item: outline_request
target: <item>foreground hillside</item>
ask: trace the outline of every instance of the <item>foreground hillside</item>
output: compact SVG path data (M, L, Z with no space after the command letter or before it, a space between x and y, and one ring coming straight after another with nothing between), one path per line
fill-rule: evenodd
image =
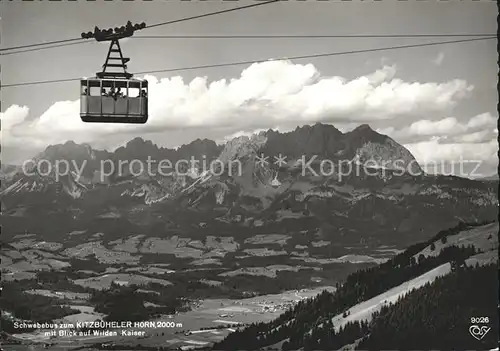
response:
M383 307L368 335L357 347L361 349L377 349L381 348L398 349L403 349L409 346L416 349L427 349L431 348L440 350L455 349L481 350L494 348L498 342L498 311L495 307L498 296L498 267L495 262L484 266L471 266L437 279L436 281L408 294L389 307ZM475 339L467 332L470 326L478 323L471 323L471 318L477 318L475 316L486 317L489 322L481 324L493 329L480 341Z
M256 350L266 347L288 350L335 350L348 345L362 349L463 349L476 349L493 348L496 344L496 333L491 333L480 342L472 338L468 331L471 316L489 316L490 326L499 325L496 311L498 286L497 274L498 223L476 227L462 225L440 233L429 241L412 246L389 261L376 267L354 273L333 293L326 292L315 298L299 304L293 309L286 312L272 322L257 324L231 334L223 341L215 346L213 350Z

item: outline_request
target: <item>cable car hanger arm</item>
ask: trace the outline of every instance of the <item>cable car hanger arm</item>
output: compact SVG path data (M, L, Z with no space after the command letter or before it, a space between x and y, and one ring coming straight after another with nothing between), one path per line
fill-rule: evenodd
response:
M146 28L146 23L137 24L133 25L129 20L125 26L112 28L102 30L95 25L94 32L82 33L81 36L85 39L89 39L94 38L97 42L111 41L106 59L102 71L96 74L97 78L130 79L133 75L127 72L127 67L126 63L131 59L123 57L119 41L121 39L133 36L134 32L141 29ZM110 72L106 70L113 67L116 68L122 68L124 72ZM121 62L119 63L111 63L113 60ZM117 56L112 56L113 53L117 53Z

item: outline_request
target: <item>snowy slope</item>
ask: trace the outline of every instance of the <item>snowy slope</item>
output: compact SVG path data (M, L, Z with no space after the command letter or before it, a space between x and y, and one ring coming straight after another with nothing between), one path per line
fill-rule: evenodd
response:
M436 278L448 274L451 270L450 264L446 263L422 275L391 289L375 297L356 305L349 309L350 314L345 318L340 314L333 318L332 321L335 329L337 330L348 322L366 320L370 320L373 313L380 310L382 306L390 303L394 303L401 297L405 295L414 289L418 289L428 283L432 283Z

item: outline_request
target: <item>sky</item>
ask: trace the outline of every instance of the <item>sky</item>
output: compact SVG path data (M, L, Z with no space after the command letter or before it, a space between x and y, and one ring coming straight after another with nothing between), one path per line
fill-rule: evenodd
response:
M141 75L149 81L149 121L145 126L84 124L79 117L79 81L39 85L1 88L2 162L19 163L49 146L70 140L112 150L139 135L162 146L176 147L198 138L208 138L219 142L271 128L286 132L297 126L319 122L332 124L344 132L365 123L408 148L422 165L468 161L481 162L481 173L496 173L498 144L497 139L497 41L481 41L283 61L270 61L254 64ZM284 2L138 31L134 37L157 35L290 35L495 34L498 10L495 2L451 1L419 1L343 2L333 0L328 2ZM106 28L124 25L127 20L152 24L255 3L250 1L226 2L207 1L203 2L98 2L0 2L1 48L77 37L97 26ZM125 56L130 58L129 69L130 73L243 61L258 61L298 56L454 40L463 38L331 38L253 39L127 39L121 45ZM106 59L107 45L90 40L82 44L22 53L2 55L2 84L7 84L94 76Z

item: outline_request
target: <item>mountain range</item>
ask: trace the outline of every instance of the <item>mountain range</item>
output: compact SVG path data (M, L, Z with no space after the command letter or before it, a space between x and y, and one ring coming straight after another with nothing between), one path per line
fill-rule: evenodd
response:
M311 126L307 125L286 133L270 130L249 136L236 137L222 146L209 139L199 139L175 149L163 148L137 137L115 151L95 150L90 145L71 142L49 146L30 161L24 171L19 167L2 165L0 195L4 220L8 218L14 231L25 230L28 223L19 219L30 214L43 222L55 215L70 227L81 226L104 216L118 218L142 226L175 222L177 231L193 231L192 223L203 223L203 233L240 228L252 232L310 230L323 239L348 241L383 242L387 240L399 244L421 240L433 232L446 228L460 221L478 221L496 218L498 202L496 191L497 182L482 182L458 177L425 174L411 153L388 136L377 133L366 124L344 134L332 125L318 123ZM57 176L54 167L64 162L70 165L70 171L61 168L63 175ZM162 172L159 160L166 160L174 167ZM60 231L71 230L61 224ZM199 164L189 164L193 158Z

